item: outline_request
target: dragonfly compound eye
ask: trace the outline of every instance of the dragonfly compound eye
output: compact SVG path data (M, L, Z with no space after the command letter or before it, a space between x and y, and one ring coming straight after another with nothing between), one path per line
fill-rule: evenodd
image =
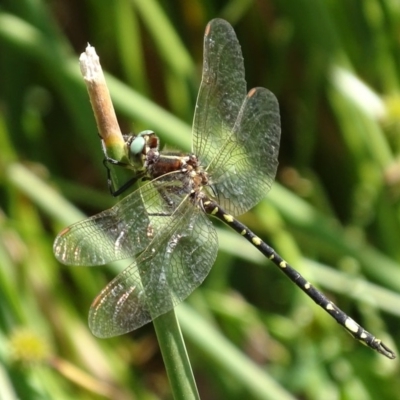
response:
M134 156L136 156L140 154L143 150L145 146L146 142L143 136L137 136L132 142L130 146L130 154Z

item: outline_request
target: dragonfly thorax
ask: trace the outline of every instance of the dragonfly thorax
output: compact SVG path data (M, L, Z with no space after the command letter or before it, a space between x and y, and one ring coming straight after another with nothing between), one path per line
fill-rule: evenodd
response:
M153 179L158 178L163 181L172 181L176 191L182 194L189 194L193 197L197 197L197 195L203 188L209 184L208 174L200 164L195 154L183 155L177 152L161 152L156 160L148 163L148 172L152 180Z
M162 182L166 180L180 182L180 185L175 185L176 189L186 194L199 193L203 187L209 185L209 178L207 173L200 163L195 154L186 154L179 151L168 150L159 152L159 139L153 131L148 130L140 133L136 136L127 137L126 144L129 150L132 165L135 169L139 168L145 171L145 176L151 180L159 178ZM140 167L138 165L140 161Z

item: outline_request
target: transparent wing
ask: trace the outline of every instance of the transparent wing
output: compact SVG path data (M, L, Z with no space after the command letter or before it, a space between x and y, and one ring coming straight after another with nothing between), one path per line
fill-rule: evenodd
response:
M193 151L204 165L208 165L220 152L232 130L241 106L246 95L246 85L243 60L240 46L234 31L230 24L220 19L214 19L207 25L204 40L204 47L202 80L198 95L193 124Z
M207 166L218 202L227 211L235 215L244 213L260 201L270 189L276 174L280 137L280 120L278 103L274 95L266 89L262 88L253 89L246 95L243 60L239 43L232 27L225 21L217 19L210 22L206 29L204 40L203 76L198 96L193 126L194 145L193 150L203 164Z
M169 218L182 200L183 196L170 193L167 201L165 193L171 192L171 187L177 187L177 172L155 180L146 184L126 197L111 208L96 215L74 224L62 231L55 240L53 248L56 258L61 262L67 265L84 265L89 266L102 265L112 261L128 258L138 254L148 246L155 235L169 222Z
M240 215L256 205L268 193L275 178L278 162L278 158L280 139L280 119L278 102L273 93L262 87L251 90L244 100L231 134L219 154L208 167L212 177L213 187L218 201L222 207L234 215Z
M168 225L154 237L153 243L125 270L118 275L99 295L92 304L89 315L89 326L94 335L101 337L110 337L123 334L138 328L170 310L182 301L198 287L208 274L215 260L218 248L218 243L215 229L203 212L191 205L188 198L175 212Z

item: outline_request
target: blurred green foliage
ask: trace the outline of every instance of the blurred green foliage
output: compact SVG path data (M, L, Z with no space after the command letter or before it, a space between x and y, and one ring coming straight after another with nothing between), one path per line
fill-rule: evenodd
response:
M234 26L243 49L248 85L268 87L279 98L283 128L278 179L267 199L241 219L348 313L393 349L399 348L400 282L400 3L389 0L294 0L171 1L140 0L44 2L3 0L0 15L0 399L167 399L172 397L151 324L129 335L102 341L92 336L87 326L87 312L94 297L116 273L112 268L73 268L59 265L52 255L52 242L59 229L84 217L73 205L90 215L112 205L107 189L100 145L88 96L79 72L78 58L88 42L97 48L124 132L153 129L168 146L190 150L190 128L201 71L203 30L210 19L222 16ZM221 252L208 280L177 310L202 399L397 399L400 388L396 361L390 361L357 343L238 235L219 225Z

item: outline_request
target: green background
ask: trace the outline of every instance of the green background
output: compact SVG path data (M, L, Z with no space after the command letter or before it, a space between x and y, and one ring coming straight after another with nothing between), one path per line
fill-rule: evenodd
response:
M233 25L243 49L248 87L265 86L275 93L281 106L282 136L277 182L266 199L240 220L245 223L363 326L395 350L399 346L400 284L400 94L400 2L384 0L157 1L153 0L81 1L3 0L0 9L0 399L170 399L171 394L152 324L124 336L106 340L94 338L87 327L87 314L92 300L116 273L112 267L90 268L66 267L55 261L52 251L53 238L65 226L111 206L115 200L108 194L100 144L86 89L79 73L78 58L88 42L95 47L103 66L123 132L153 129L168 147L190 150L190 127L201 74L203 33L207 22L216 17L225 18ZM398 399L400 391L398 362L385 359L354 340L241 237L217 223L220 240L219 258L203 285L177 310L201 399Z

